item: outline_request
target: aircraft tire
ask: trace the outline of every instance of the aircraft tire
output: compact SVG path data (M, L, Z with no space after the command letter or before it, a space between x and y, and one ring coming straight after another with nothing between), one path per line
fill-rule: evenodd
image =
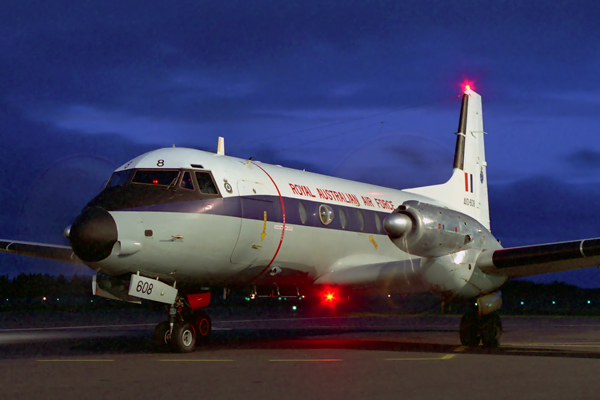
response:
M178 353L189 353L193 351L196 343L196 332L192 325L188 323L175 323L169 344L172 351Z
M196 332L196 345L202 345L208 343L212 330L212 323L211 319L209 315L206 311L200 309L195 311L194 312L193 326Z
M169 350L169 341L167 338L167 334L170 328L169 323L170 322L164 321L158 324L155 328L153 334L152 342L154 350L158 352L165 352Z
M492 313L482 317L480 330L481 334L481 340L484 347L499 347L502 335L502 325L500 317L496 313Z
M461 319L460 324L459 331L461 344L465 346L474 347L479 345L480 341L479 329L480 321L478 315L474 312L470 312L463 315Z

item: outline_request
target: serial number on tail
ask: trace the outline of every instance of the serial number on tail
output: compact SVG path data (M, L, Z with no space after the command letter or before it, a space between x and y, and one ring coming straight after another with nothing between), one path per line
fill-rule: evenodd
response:
M476 207L476 203L474 199L466 198L464 198L464 205L466 205L472 207Z

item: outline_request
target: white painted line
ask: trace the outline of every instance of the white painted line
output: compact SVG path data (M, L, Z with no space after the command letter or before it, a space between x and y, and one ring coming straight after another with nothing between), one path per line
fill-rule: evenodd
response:
M224 359L161 359L160 362L232 362L236 360Z
M272 359L268 361L271 362L338 362L343 360L341 359Z
M39 359L38 362L112 362L115 360L111 359L49 359L47 360L43 359Z
M85 329L108 328L135 327L144 327L155 326L155 324L127 324L125 325L106 325L84 326L74 326L58 327L36 328L29 328L7 329L0 329L0 333L7 332L18 332L35 331L58 330L70 330Z

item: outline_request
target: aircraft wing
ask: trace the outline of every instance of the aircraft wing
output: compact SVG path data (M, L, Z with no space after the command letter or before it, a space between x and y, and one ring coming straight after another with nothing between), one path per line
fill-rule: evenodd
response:
M53 245L49 244L27 242L7 240L0 239L0 252L15 254L52 260L76 264L84 264L74 253L70 246Z
M484 250L480 255L477 261L477 266L486 274L516 278L555 272L586 268L600 265L600 238L573 241L493 250Z

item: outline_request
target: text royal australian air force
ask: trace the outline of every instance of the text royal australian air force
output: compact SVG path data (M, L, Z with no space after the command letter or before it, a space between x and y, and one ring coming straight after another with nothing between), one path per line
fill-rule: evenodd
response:
M318 187L312 188L306 185L292 183L288 183L293 193L299 196L314 198L333 201L341 203L352 204L358 206L362 206L393 211L395 208L392 201L363 195L356 195L352 193Z

